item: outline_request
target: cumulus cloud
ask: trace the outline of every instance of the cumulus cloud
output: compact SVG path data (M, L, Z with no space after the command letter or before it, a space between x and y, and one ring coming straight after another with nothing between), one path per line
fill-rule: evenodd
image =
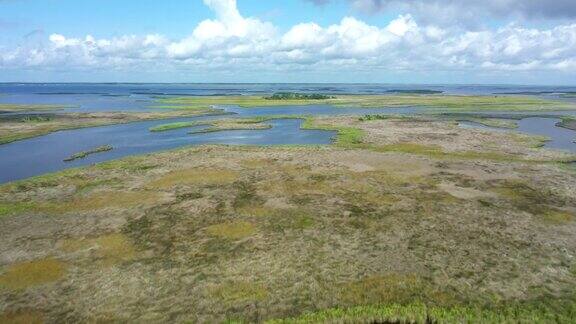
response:
M534 29L512 24L500 28L470 31L417 22L411 14L400 15L384 27L373 26L354 17L346 17L336 24L325 26L312 22L297 24L282 34L270 23L251 17L244 17L238 10L236 0L204 0L205 4L214 11L215 18L202 21L195 27L190 36L180 40L171 40L161 35L130 35L107 39L98 39L90 35L80 38L72 38L59 34L50 35L47 42L34 46L24 45L14 48L0 49L0 68L45 69L63 67L70 69L100 70L108 68L115 69L188 68L188 69L241 71L246 69L296 71L326 70L377 71L450 71L455 70L486 71L538 70L576 72L576 24L559 25L549 29Z

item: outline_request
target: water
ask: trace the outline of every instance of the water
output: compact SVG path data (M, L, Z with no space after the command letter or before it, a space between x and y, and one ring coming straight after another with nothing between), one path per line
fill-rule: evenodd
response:
M555 126L562 121L559 119L549 118L533 117L523 119L518 122L518 131L529 134L533 134L545 136L552 139L544 145L548 148L560 149L568 151L576 152L576 144L573 142L576 141L576 133L575 131Z
M278 115L311 115L422 114L430 111L416 107L388 108L345 108L326 105L311 105L305 106L265 107L246 109L235 106L218 107L236 115L231 117L213 116L142 122L64 131L0 146L0 183L7 182L70 168L116 159L127 156L154 152L192 145L207 144L250 145L313 144L329 144L334 136L335 132L300 129L301 120L287 119L271 121L273 128L266 130L243 130L201 134L188 134L194 130L201 130L203 126L158 133L149 132L150 127L173 122ZM132 112L154 111L157 97L184 96L243 95L259 95L284 91L308 93L343 94L391 94L395 91L417 90L438 91L448 94L486 95L509 92L542 92L541 96L551 96L556 93L576 91L576 87L549 87L449 85L335 84L34 84L0 83L0 103L65 105L70 107L65 111L86 112L124 111ZM547 147L576 151L576 144L572 143L575 132L555 127L558 120L553 116L571 114L576 115L576 111L566 112L545 113L552 118L537 117L524 119L519 122L519 131L552 137ZM115 148L111 151L91 155L87 158L65 163L64 159L76 153L89 150L102 145L110 145ZM0 113L0 118L13 118L20 113ZM55 112L40 112L41 115ZM479 127L470 123L469 127Z
M174 119L162 121L154 121L62 131L39 137L0 146L0 183L21 179L74 167L84 166L127 156L161 151L190 145L209 144L250 145L324 144L330 144L336 133L331 131L309 130L301 130L300 126L303 121L298 119L289 119L275 120L268 122L274 127L266 130L243 130L227 131L190 135L190 131L201 130L203 126L157 133L150 132L148 128L169 122L180 122L188 119ZM69 162L62 162L65 158L79 152L88 150L103 145L110 145L114 147L112 151L90 155L86 158Z
M544 144L546 148L556 149L574 152L576 153L576 131L556 126L562 120L555 118L531 117L520 119L517 123L518 127L514 129L501 128L497 127L489 126L480 123L469 121L460 121L459 124L461 128L472 128L503 132L520 132L532 135L544 136L551 139Z

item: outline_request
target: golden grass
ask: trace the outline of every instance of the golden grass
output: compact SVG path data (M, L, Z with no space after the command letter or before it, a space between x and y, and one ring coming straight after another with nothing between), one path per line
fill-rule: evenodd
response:
M549 209L539 216L545 221L554 224L561 224L569 222L576 220L576 216L574 214L567 212L555 209Z
M66 265L61 261L51 258L46 259L14 264L8 267L4 273L0 275L0 286L12 290L20 290L56 281L60 279L65 275L66 269Z
M243 166L247 168L256 169L273 166L278 162L273 159L246 159L248 160L243 160L239 163Z
M246 238L250 236L256 232L256 229L254 225L250 223L242 221L237 221L239 222L224 223L210 226L206 228L207 233L210 235L226 239L235 240Z
M261 301L265 299L268 294L266 289L263 285L249 282L242 281L240 282L229 282L210 289L209 290L210 295L226 303L235 303L253 301Z
M3 314L0 314L0 323L7 324L40 324L45 323L43 316L39 313L31 311L20 311L18 312L7 312Z
M352 305L356 305L406 303L411 303L425 299L430 299L439 304L449 304L454 302L453 296L437 291L431 290L428 284L421 278L415 275L409 274L387 274L378 276L370 276L355 282L346 283L341 286L340 298L345 304Z
M163 189L167 189L179 185L196 185L200 186L213 185L221 185L233 183L238 179L239 175L238 173L230 170L218 170L196 169L186 169L188 170L183 170L172 172L157 179L148 184L148 187Z
M94 250L94 254L97 259L101 261L104 265L109 266L134 259L136 255L136 251L128 238L122 234L111 234L94 238L86 239L69 239L63 241L60 248L65 252L69 253L73 253L85 250Z
M237 213L241 216L248 217L264 217L272 215L277 211L274 209L258 205L245 205L247 206L242 206L236 209Z
M86 196L75 198L71 200L54 203L46 203L35 208L39 211L54 214L58 214L76 212L83 212L92 211L110 208L121 208L123 209L146 205L152 205L158 202L159 198L159 194L154 192L144 191L107 191L103 192L99 192Z

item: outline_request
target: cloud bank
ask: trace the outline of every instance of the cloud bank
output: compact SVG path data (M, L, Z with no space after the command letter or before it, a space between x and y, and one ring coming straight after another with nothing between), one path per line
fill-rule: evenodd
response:
M71 38L58 34L51 34L47 41L39 44L24 44L15 48L0 48L0 69L27 69L126 70L159 70L182 69L209 71L214 70L242 71L246 70L263 71L376 71L468 71L472 72L547 71L576 72L576 24L565 24L545 29L528 28L513 24L496 29L469 30L445 27L431 23L420 23L410 14L401 15L382 28L374 26L352 17L345 17L337 24L321 26L313 22L299 24L282 33L273 24L250 17L244 17L238 10L236 0L203 0L216 17L200 22L188 37L176 41L156 34L140 36L130 35L107 39L97 39L89 35L82 38ZM502 10L511 3L524 3L525 12L535 9L541 2L513 0L505 1L488 0L484 3L502 2L502 7L492 10ZM359 5L384 6L395 1L371 0L351 0ZM571 9L572 1L558 0ZM457 1L443 0L452 3ZM434 0L426 3L442 1Z
M436 16L438 7L449 13L454 12L464 13L467 12L474 12L475 14L484 13L500 16L519 15L531 18L537 17L552 18L576 18L576 1L572 0L554 0L550 1L536 0L431 0L346 0L355 8L370 13L374 13L395 7L400 7L409 10L415 10L423 14L430 16ZM339 0L306 0L319 5L325 5Z

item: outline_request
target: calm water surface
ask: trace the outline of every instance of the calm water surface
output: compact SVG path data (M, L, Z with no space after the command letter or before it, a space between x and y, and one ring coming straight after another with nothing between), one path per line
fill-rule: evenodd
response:
M74 167L83 166L128 156L166 150L190 145L209 144L252 145L322 144L329 144L336 133L331 131L305 130L299 129L303 120L293 119L274 120L269 122L273 127L266 130L246 130L226 131L202 134L188 134L194 130L200 130L205 126L156 133L150 132L149 128L168 122L184 121L189 119L174 119L172 120L142 122L120 125L98 127L56 132L48 135L12 143L0 146L0 183L21 179ZM88 150L103 145L111 145L115 148L112 151L90 155L86 158L68 162L62 161L67 157L79 152Z

